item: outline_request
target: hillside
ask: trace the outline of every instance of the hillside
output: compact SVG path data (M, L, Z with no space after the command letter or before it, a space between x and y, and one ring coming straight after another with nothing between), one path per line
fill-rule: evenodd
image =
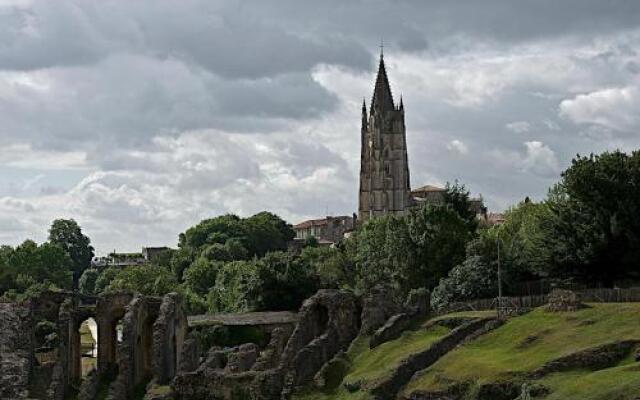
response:
M521 316L511 318L502 325L474 339L466 341L437 359L432 365L414 374L398 391L400 398L423 399L514 399L520 395L523 383L527 383L532 398L549 399L586 399L590 400L633 399L640 395L640 365L634 361L636 341L640 342L640 303L589 304L589 307L575 312L553 313L540 308ZM297 400L314 400L371 399L381 381L388 380L409 357L425 350L452 332L453 328L474 318L487 317L487 313L459 313L445 316L418 324L398 339L384 344L372 350L368 349L368 338L358 338L346 354L341 375L336 367L333 380L324 391L312 390L297 396Z

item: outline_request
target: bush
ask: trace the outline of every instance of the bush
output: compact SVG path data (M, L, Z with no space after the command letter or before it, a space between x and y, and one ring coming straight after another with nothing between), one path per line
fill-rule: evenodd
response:
M94 293L97 294L104 292L111 282L119 272L120 270L114 267L110 267L102 271L96 279L94 289Z
M218 271L221 267L223 263L211 261L206 256L201 256L184 271L184 283L185 287L194 293L203 296L207 294L211 287L215 286Z
M479 256L474 256L467 259L461 264L453 268L445 278L441 279L438 285L433 291L431 299L431 304L434 309L439 310L455 302L467 301L475 299L495 297L497 294L497 271L483 262Z
M99 274L98 270L94 268L89 268L84 271L80 278L79 283L79 289L81 293L88 295L93 295L95 292L96 282L98 278Z
M121 290L141 293L141 294L153 296L161 296L178 290L178 284L176 278L167 268L151 265L141 265L128 267L118 272L106 289L106 291L117 291Z

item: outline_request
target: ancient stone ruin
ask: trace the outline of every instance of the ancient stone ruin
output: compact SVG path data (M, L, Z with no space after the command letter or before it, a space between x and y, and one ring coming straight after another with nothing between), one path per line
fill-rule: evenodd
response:
M548 303L547 310L554 312L572 312L587 307L582 302L579 294L571 290L557 289L553 289L548 297Z
M390 289L379 286L361 300L349 291L322 290L304 302L298 313L286 312L267 312L194 316L186 317L181 296L175 293L159 298L124 292L107 294L97 297L83 296L76 293L48 292L26 303L0 303L0 321L2 328L0 339L0 399L63 399L71 396L83 400L102 398L117 400L137 398L144 392L146 400L175 399L256 399L287 399L300 388L311 386L322 387L333 363L344 353L355 338L363 332L379 337L381 342L397 336L413 318L424 316L428 310L428 293L419 293L404 304L393 300ZM205 345L198 333L203 326L208 328L248 326L259 331L265 340L234 345L219 344ZM94 320L97 332L97 361L89 372L85 363L87 355L83 347L81 326L90 319ZM40 325L50 327L45 339L38 333Z
M195 371L181 374L176 377L173 384L176 397L180 399L270 399L287 398L296 388L309 384L324 364L340 351L345 350L358 333L360 326L359 304L356 297L347 291L322 290L306 301L300 309L298 322L292 333L280 328L274 329L271 333L271 338L265 349L260 349L254 344L245 344L229 349L212 348L204 361Z
M69 293L47 292L35 299L21 304L9 303L0 303L0 319L2 330L0 337L0 399L63 399L77 390L79 399L92 399L96 394L98 385L102 382L109 384L107 399L128 399L138 385L145 385L152 380L166 383L176 375L187 333L187 322L180 297L172 293L162 298L140 296L129 293L113 293L98 298ZM96 368L82 379L82 354L79 327L89 318L96 320L98 336ZM36 337L36 323L55 323L55 347L40 346Z

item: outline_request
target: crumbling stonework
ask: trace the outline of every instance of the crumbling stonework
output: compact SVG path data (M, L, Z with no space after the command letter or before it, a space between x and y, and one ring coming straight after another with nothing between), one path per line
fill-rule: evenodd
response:
M338 351L345 350L358 334L359 324L357 300L353 294L345 291L329 290L321 290L316 295L305 301L300 311L300 321L286 347L283 353L281 364L285 372L285 394L290 392L296 388L312 382L314 376L326 362L330 360Z
M188 334L182 347L181 355L179 359L178 368L178 373L182 373L195 371L198 367L200 359L200 352L197 340Z
M116 370L117 364L116 354L117 346L117 338L116 327L118 323L124 316L128 305L133 299L133 294L125 292L118 292L116 293L110 293L99 297L96 307L96 320L98 327L98 368L101 373L111 373Z
M230 373L236 373L249 371L254 365L258 358L259 350L255 344L251 343L247 343L239 346L232 352L227 355L227 362L224 371Z
M299 313L299 322L290 337L286 340L286 331L275 329L272 334L270 343L259 357L255 344L243 345L230 350L211 349L206 360L195 372L179 374L172 383L177 398L194 400L215 399L233 400L238 399L267 400L282 398L288 398L297 387L311 383L317 372L340 351L345 350L359 332L359 312L357 300L351 292L332 290L321 290L303 304Z
M419 291L412 291L404 306L405 312L400 313L393 316L386 321L383 326L376 330L373 334L370 340L370 348L372 349L385 342L396 339L407 329L418 320L426 316L430 307L429 292L424 289Z
M97 394L98 388L100 381L100 376L97 369L92 369L82 382L79 391L77 398L79 400L93 400Z
M471 337L475 337L477 332L485 333L491 329L495 329L501 322L493 318L483 318L468 323L457 328L444 337L434 343L426 350L413 354L401 362L397 368L387 377L381 380L372 382L371 387L365 388L373 395L373 399L380 400L395 398L402 387L407 384L414 374L418 371L423 370L435 363L438 359L458 345Z
M576 352L548 362L531 373L530 377L537 379L551 373L577 369L586 369L594 371L611 367L617 364L629 355L633 349L637 347L640 341L636 340L627 340L610 343Z
M29 376L32 366L33 355L32 338L29 332L33 332L31 314L28 305L9 303L0 303L0 325L2 329L0 336L0 399L25 399L29 397Z
M554 312L571 312L586 307L581 301L580 296L578 293L569 290L559 289L553 289L549 295L547 310Z
M187 319L183 309L182 301L179 295L175 293L170 293L163 298L158 317L153 326L153 372L158 384L167 384L176 374L179 365L181 361L183 344L186 338L188 326Z
M258 371L268 370L277 366L280 360L285 347L290 336L290 332L283 328L276 328L271 333L270 341L266 348L261 353L259 358L254 365L252 369Z
M159 313L161 299L136 295L126 308L126 312L122 320L123 328L122 334L123 338L122 342L118 344L118 358L117 362L118 374L116 379L109 388L108 400L125 400L132 394L135 387L148 381L152 376L152 345L153 325Z
M104 379L111 381L108 398L114 400L123 400L129 397L135 385L142 385L153 378L168 381L175 375L177 367L197 366L197 346L192 339L189 352L183 344L186 340L187 322L180 297L175 294L169 295L163 299L123 293L111 293L97 298L69 292L45 292L40 296L25 303L0 303L0 399L46 399L61 400L68 396L72 386L80 386L79 398L93 399L98 383ZM94 318L98 326L98 369L82 379L81 358L80 324L89 318ZM34 326L37 321L55 321L57 348L50 349L35 343ZM118 342L116 328L118 321L122 321L122 341ZM183 354L188 356L184 363L181 359ZM40 353L35 357L37 346Z
M393 289L385 285L377 285L370 290L362 299L362 307L361 320L362 324L360 333L363 335L370 335L386 323L388 319L402 311L402 307L395 299Z

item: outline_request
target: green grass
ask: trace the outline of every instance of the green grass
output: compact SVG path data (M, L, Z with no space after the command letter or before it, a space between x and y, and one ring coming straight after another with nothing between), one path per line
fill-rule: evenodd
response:
M391 373L400 361L415 353L426 349L433 343L448 333L450 329L440 326L434 326L430 328L404 332L400 338L380 345L373 350L369 350L369 337L359 337L354 342L345 356L351 365L343 381L352 383L359 381L364 384L383 377ZM324 393L316 391L309 391L293 396L297 400L367 400L371 397L363 390L351 393L346 390L343 385L339 385L336 389L328 393Z
M452 313L447 314L436 317L426 322L441 320L449 318L477 318L496 317L496 310L488 310L486 311L463 311Z
M482 383L508 379L515 374L532 370L553 359L581 350L617 340L632 339L640 339L640 303L620 303L616 304L592 304L590 308L584 309L574 313L550 313L541 308L519 317L511 319L503 326L449 353L419 376L412 380L405 391L410 392L417 389L428 390L442 390L453 382L473 382ZM640 373L636 381L640 382Z
M564 400L569 399L592 400L633 400L640 396L640 365L627 363L619 366L594 372L582 371L575 371L550 375L540 382L552 389L552 393L544 400Z
M426 349L433 343L445 335L450 331L446 328L441 326L434 326L428 329L421 329L414 331L405 331L400 338L380 345L372 350L364 351L354 358L352 367L349 373L345 378L345 382L353 382L360 381L367 382L381 378L387 375L404 359L415 353Z
M312 390L308 390L301 393L294 394L293 399L296 400L368 400L369 398L365 392L349 393L342 385L338 385L338 387L328 392L323 392ZM369 337L357 337L352 343L344 357L352 364L357 357L369 350Z

